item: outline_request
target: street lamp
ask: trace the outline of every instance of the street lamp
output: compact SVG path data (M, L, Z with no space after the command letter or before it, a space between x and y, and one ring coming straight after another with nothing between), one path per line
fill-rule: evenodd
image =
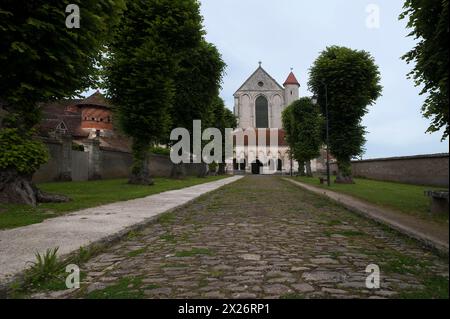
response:
M328 91L326 83L325 84L322 80L321 83L324 87L325 91L325 106L326 126L326 165L327 181L327 185L330 186L330 169L329 148L329 124L328 103ZM316 104L318 103L318 99L316 95L312 97L312 101L315 105Z

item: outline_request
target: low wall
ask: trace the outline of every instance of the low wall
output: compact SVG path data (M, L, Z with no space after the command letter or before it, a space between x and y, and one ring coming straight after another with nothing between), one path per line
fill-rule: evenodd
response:
M154 154L150 155L149 166L150 175L154 177L170 177L172 168L172 163L169 156Z
M410 156L385 158L371 159L366 160L352 161L352 171L354 176L386 181L391 181L421 185L428 185L445 187L449 186L449 153L441 153L439 154L434 154ZM333 162L329 168L333 172L337 172L337 165Z
M63 146L69 147L65 143L69 143L71 148L71 141L63 141L47 139L43 141L48 147L50 158L48 162L40 167L33 177L33 181L37 183L44 182L60 181L62 176L66 177L70 175L73 181L84 181L89 179L89 176L99 177L103 179L126 178L130 175L132 164L132 155L131 153L102 148L95 144L91 143L90 147L85 147L86 152L72 150L69 156L64 156ZM153 154L150 156L149 169L151 176L156 177L170 177L173 166L169 156ZM197 176L205 164L185 164L185 171L187 176ZM93 151L97 156L91 156Z
M49 161L41 166L38 171L37 170L33 176L33 181L37 183L42 182L55 181L60 177L61 171L61 167L60 163L62 162L62 143L58 141L54 140L48 140L44 142L47 145L49 153Z
M130 173L132 164L132 155L129 153L117 151L110 150L106 150L100 149L100 170L99 174L103 179L123 178L128 177Z

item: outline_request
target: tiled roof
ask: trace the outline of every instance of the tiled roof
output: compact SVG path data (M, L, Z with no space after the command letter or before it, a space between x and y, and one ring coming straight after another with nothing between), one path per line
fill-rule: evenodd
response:
M95 92L95 93L83 100L76 104L81 105L90 105L99 106L107 108L111 108L112 106L112 104L105 98L103 94L102 94L98 91Z
M63 122L67 128L70 134L75 137L87 137L89 134L81 129L81 111L77 108L69 108L81 100L60 100L48 103L42 103L39 105L42 111L42 119L39 125L38 124L38 129L41 135L47 136L50 132L54 131L59 124Z
M109 150L116 150L124 152L131 152L131 140L125 137L121 136L116 136L114 137L100 137L100 145L102 149Z
M296 85L300 86L300 85L293 72L290 72L290 73L287 78L283 85L285 86L288 85Z

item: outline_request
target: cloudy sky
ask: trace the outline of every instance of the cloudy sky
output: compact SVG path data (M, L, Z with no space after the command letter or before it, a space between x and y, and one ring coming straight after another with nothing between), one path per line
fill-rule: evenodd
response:
M429 122L420 115L420 107L424 98L418 94L420 89L414 87L412 81L407 79L406 74L412 68L399 58L414 46L414 40L406 37L405 21L398 21L397 17L402 10L403 0L385 0L379 1L345 0L201 0L207 39L218 47L228 65L221 94L228 107L232 109L233 103L233 94L257 67L261 59L263 66L279 83L283 83L292 67L301 85L300 96L310 95L307 89L308 70L320 52L329 45L340 45L371 52L380 68L382 78L383 94L363 120L368 131L365 158L447 152L449 147L448 142L440 143L441 133L424 134ZM366 23L370 14L366 12L374 3L380 11L379 28L369 28Z

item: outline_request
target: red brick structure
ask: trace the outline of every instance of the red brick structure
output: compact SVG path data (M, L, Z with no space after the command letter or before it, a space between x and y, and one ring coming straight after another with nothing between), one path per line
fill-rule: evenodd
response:
M38 128L40 135L44 137L52 137L58 133L62 133L71 135L75 144L82 145L86 144L87 140L99 138L101 147L107 149L123 151L129 152L130 148L130 144L129 140L118 132L113 122L113 112L114 106L98 91L85 99L62 100L49 103L44 103L40 105L43 115L42 120Z

